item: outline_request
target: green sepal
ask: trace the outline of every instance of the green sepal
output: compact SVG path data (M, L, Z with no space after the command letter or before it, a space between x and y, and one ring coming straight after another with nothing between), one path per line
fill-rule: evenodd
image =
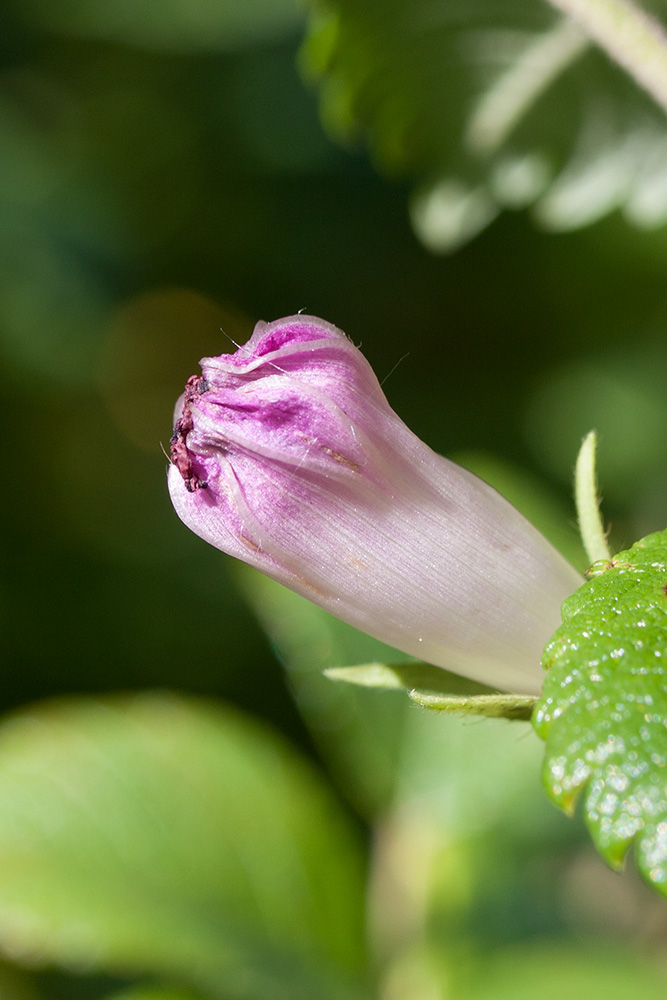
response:
M598 850L613 868L621 867L630 844L635 843L638 868L646 879L667 894L667 530L650 535L612 559L595 562L588 572L588 581L563 604L563 623L544 649L543 664L548 673L533 718L534 730L547 742L543 779L549 797L569 814L582 794L585 820Z
M356 666L331 668L324 672L331 679L368 687L405 691L411 699L422 707L433 710L461 714L470 714L514 720L529 720L537 699L530 696L502 694L487 686L426 663L412 662L401 664L370 663Z
M496 694L462 697L424 694L414 690L409 693L410 698L422 707L437 711L462 714L471 714L494 718L502 718L512 721L530 721L537 699L529 695Z

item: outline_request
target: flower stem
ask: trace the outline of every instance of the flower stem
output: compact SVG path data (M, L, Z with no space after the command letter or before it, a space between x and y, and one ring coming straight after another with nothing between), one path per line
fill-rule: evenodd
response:
M584 548L591 563L601 560L609 560L611 555L607 542L600 513L597 486L595 462L596 458L596 431L590 431L583 440L577 459L575 473L575 499L580 531Z
M626 70L633 79L667 112L667 33L661 24L630 0L548 0L552 5L573 19L612 59Z

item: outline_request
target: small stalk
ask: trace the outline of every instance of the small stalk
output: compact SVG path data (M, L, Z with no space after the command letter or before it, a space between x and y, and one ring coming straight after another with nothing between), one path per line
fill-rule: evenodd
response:
M575 473L575 499L580 532L585 550L591 563L601 560L608 560L612 557L607 542L600 512L596 473L596 431L590 431L583 440L577 459Z

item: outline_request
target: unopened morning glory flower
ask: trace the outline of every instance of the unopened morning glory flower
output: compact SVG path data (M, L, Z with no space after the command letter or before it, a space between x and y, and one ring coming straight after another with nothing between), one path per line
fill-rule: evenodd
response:
M352 625L405 652L503 691L538 693L544 676L539 663L543 646L560 623L560 603L582 583L578 574L530 523L490 486L436 453L412 433L390 407L368 362L342 331L320 319L299 315L258 325L249 341L234 353L201 360L202 375L190 378L176 409L168 489L178 515L195 533L221 550L252 565Z

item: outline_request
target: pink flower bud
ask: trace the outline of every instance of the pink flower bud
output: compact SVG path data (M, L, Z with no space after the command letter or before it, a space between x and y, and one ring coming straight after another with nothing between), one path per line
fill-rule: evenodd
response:
M560 622L560 603L582 583L577 573L507 501L474 475L432 452L392 411L368 362L340 330L316 318L298 315L267 324L259 323L249 341L233 354L201 360L202 376L192 376L177 406L168 485L178 516L197 534L218 548L250 564L354 626L403 651L502 690L538 693L543 677L540 661L542 648Z

